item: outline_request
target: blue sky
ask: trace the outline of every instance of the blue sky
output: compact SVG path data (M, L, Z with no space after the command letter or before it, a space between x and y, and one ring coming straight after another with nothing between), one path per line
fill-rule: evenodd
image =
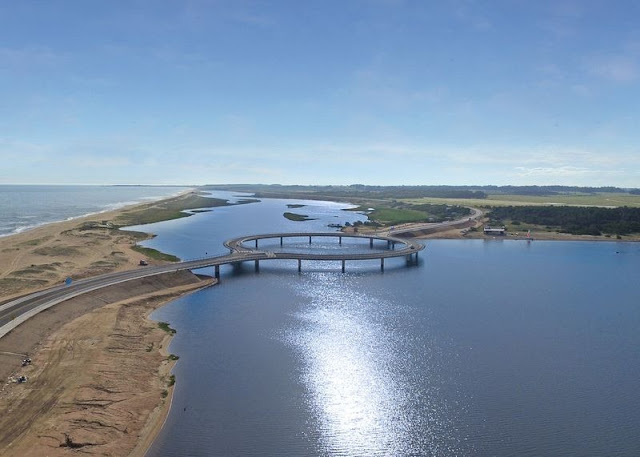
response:
M0 0L0 183L167 184L244 183L321 184L540 184L640 186L640 1L404 1L400 0L282 1L22 1Z

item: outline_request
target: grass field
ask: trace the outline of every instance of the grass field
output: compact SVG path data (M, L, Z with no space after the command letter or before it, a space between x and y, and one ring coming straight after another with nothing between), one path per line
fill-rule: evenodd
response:
M640 195L636 195L612 193L597 193L595 194L565 194L545 196L532 196L497 194L489 194L487 198L483 200L475 199L454 199L432 198L408 199L403 201L413 204L429 203L438 204L446 204L478 207L489 206L510 206L527 205L531 206L550 205L587 206L612 207L624 206L633 207L640 207Z
M408 209L400 209L392 208L378 207L369 214L369 219L382 224L391 225L412 222L423 221L429 216L425 212Z

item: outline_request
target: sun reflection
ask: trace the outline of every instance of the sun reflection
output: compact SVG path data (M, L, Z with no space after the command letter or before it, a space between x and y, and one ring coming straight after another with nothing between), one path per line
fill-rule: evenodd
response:
M375 319L376 310L386 304L367 302L368 298L347 287L335 287L335 275L318 272L310 274L312 280L305 284L300 292L313 299L311 306L296 315L302 328L290 335L289 340L303 354L304 366L303 382L309 390L311 407L319 424L324 454L353 456L360 455L405 455L416 454L410 450L415 444L414 425L420 421L412 421L412 410L409 403L412 393L408 390L398 366L398 335Z
M360 456L463 455L459 432L453 424L454 408L450 407L441 391L443 384L436 359L441 359L437 345L425 334L407 331L413 320L410 310L399 303L388 303L377 295L358 292L358 287L350 287L349 281L357 281L357 277L317 271L304 275L296 290L307 304L294 315L296 325L285 337L301 356L303 368L302 381L309 394L309 407L315 416L321 443L320 455Z
M390 380L375 362L381 352L372 339L374 335L365 322L357 322L344 313L333 313L319 312L316 324L323 328L323 333L308 341L307 350L313 370L307 373L307 381L314 391L316 406L320 408L323 434L329 437L339 449L347 449L365 451L375 454L391 451L393 442L400 438L392 423L395 409L399 407L393 397L393 387Z

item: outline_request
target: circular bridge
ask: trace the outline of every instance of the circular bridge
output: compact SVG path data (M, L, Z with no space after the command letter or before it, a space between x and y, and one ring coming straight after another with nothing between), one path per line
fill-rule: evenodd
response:
M257 235L251 235L228 240L224 244L230 251L230 256L244 256L246 260L255 260L257 270L261 259L287 259L298 260L298 268L300 272L302 260L342 261L342 271L345 272L345 261L350 260L364 260L381 259L381 269L384 269L384 258L405 257L410 262L417 262L418 252L424 249L423 245L415 241L388 236L351 233L316 232L310 233L306 232L292 233L288 232ZM285 241L293 238L306 239L311 246L314 238L335 238L340 247L344 238L368 240L370 252L339 250L333 249L329 252L309 252L287 251ZM279 250L260 250L260 241L273 239L279 240ZM374 241L384 242L386 246L382 249L374 249Z
M112 285L146 277L183 270L193 270L210 267L214 267L215 277L220 279L220 266L241 263L247 261L254 261L257 272L260 260L283 259L298 260L298 271L301 271L303 260L342 261L342 272L345 272L345 261L380 259L380 268L384 271L384 259L395 257L405 257L408 264L416 264L418 259L418 252L424 249L423 245L412 240L386 236L336 232L332 233L281 233L245 236L226 241L224 245L230 250L229 254L154 266L142 267L138 269L113 272L93 277L80 279L70 284L56 286L40 291L0 304L0 338L24 321L42 311L71 298ZM327 248L325 243L316 250L300 249L300 241L296 245L298 250L291 250L292 243L284 244L292 238L303 238L310 246L315 238L334 238L339 248ZM368 248L361 243L356 250L342 248L342 242L344 238L364 240L368 241ZM259 250L259 242L268 239L279 239L279 246L270 245L271 249Z

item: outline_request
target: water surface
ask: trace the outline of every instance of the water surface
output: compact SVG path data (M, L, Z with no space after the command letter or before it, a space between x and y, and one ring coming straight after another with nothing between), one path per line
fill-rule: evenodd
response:
M96 186L64 185L0 185L0 236L4 236L19 232L48 223L61 221L86 215L115 209L127 205L170 196L187 189L183 187L161 186Z
M624 456L640 455L640 316L637 281L640 264L640 248L638 244L617 243L442 240L429 242L418 266L408 268L400 258L385 263L385 273L379 272L379 263L348 263L345 275L337 263L308 263L298 275L295 262L262 262L259 274L251 265L224 269L221 284L175 301L153 314L156 319L169 321L178 332L169 349L181 357L175 369L177 380L173 404L167 423L148 456L270 455L289 456L513 455ZM320 219L303 223L284 220L287 200L269 200L256 204L222 208L186 219L153 226L159 236L151 243L186 258L203 252L219 252L224 239L244 234L323 228L337 217L360 217L340 210L344 206L314 202ZM312 206L296 210L301 213L317 211Z

